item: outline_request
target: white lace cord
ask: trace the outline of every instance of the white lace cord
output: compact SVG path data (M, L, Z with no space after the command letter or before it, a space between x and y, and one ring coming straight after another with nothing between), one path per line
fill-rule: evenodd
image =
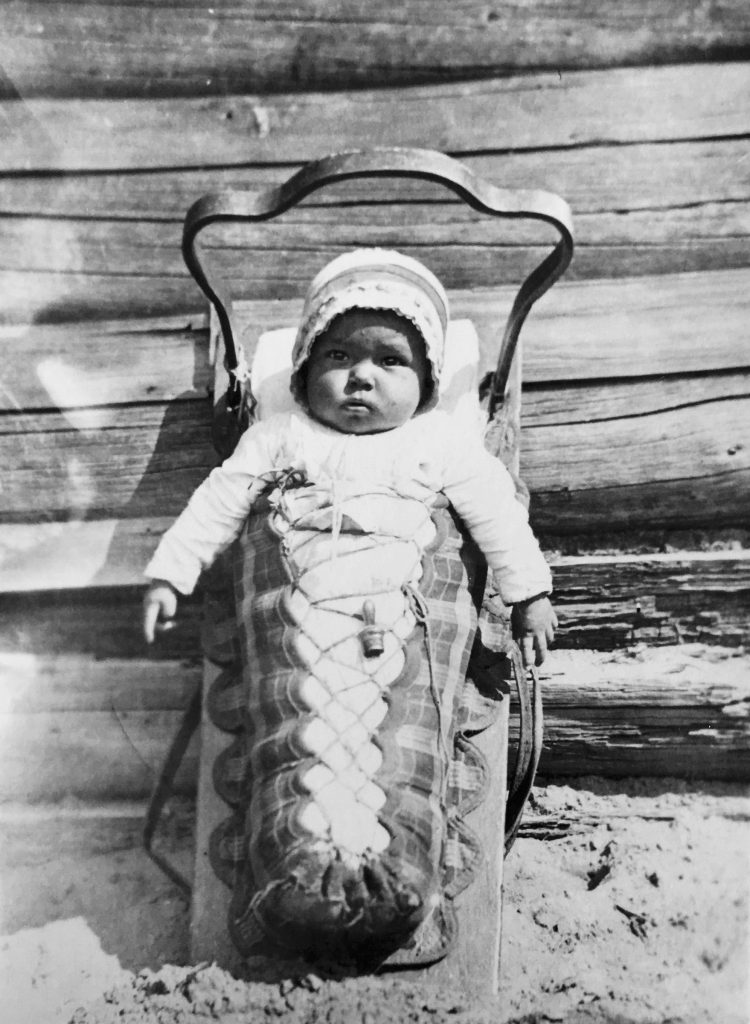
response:
M228 368L228 372L234 377L238 384L246 384L250 379L250 370L243 347L239 345L236 352L237 364L234 368Z
M337 547L343 524L343 506L340 487L340 481L349 444L349 435L343 434L341 442L339 456L335 467L331 475L331 504L332 514L331 537L331 548L330 561L334 562L337 557Z
M412 585L407 583L402 587L411 609L416 619L424 628L424 643L427 657L431 695L438 719L438 752L440 756L441 770L440 805L442 810L446 811L447 786L448 776L451 759L448 738L445 731L445 717L443 713L442 699L438 690L434 672L431 632L429 622L429 610L424 596Z

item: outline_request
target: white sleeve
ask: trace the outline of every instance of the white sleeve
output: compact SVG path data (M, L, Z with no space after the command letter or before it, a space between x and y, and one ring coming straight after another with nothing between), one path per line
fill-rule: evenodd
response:
M193 494L187 506L163 537L144 574L150 579L165 579L183 594L191 594L201 573L239 534L260 487L253 485L257 478L272 469L272 458L269 452L268 432L254 425L243 434L233 454L220 466L214 469Z
M552 590L551 573L529 524L527 510L517 498L513 479L503 463L486 451L480 442L463 438L460 443L449 441L446 446L443 490L486 558L503 601L507 604L513 604Z

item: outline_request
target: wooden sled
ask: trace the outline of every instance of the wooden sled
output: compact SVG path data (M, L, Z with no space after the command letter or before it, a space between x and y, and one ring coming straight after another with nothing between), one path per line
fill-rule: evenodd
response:
M243 351L237 340L245 336L256 313L252 302L233 302L208 271L196 244L199 233L213 223L231 221L262 222L277 216L317 189L349 179L373 177L410 178L443 185L476 210L499 218L530 218L550 224L561 236L554 248L522 284L513 303L501 341L497 366L484 399L487 414L486 445L518 477L521 372L517 344L521 327L534 302L563 274L573 254L570 215L565 201L549 193L506 191L478 178L464 165L432 150L376 149L330 156L307 165L280 187L259 193L230 192L205 196L189 210L184 227L183 252L187 265L213 306L212 339L215 385L214 444L223 458L233 449L252 412L245 367L256 353ZM498 601L477 595L483 641L489 645L472 658L470 673L492 679L491 689L497 706L492 724L471 738L489 766L483 801L464 817L479 840L483 859L471 885L455 899L460 926L457 945L438 964L413 970L477 996L495 996L498 986L503 856L513 841L532 784L541 748L541 696L535 671L523 672L518 654L500 659L488 648L513 650L507 614ZM173 744L151 804L144 833L147 851L183 887L189 886L154 848L155 830L162 807L169 796L172 776L190 735L200 721L201 741L194 881L192 885L191 956L194 961L215 961L227 969L242 970L242 964L229 938L226 924L230 893L211 865L210 837L228 811L214 788L214 767L229 745L228 735L213 723L205 697L230 657L233 641L225 612L226 569L219 563L206 578L205 661L203 693L196 697ZM510 683L515 682L520 738L509 760L508 722Z

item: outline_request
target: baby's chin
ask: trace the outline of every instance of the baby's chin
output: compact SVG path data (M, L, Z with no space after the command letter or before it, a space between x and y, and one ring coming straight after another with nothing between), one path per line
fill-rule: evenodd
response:
M319 415L312 413L313 418L325 425L342 433L362 435L382 433L394 430L402 426L409 421L412 417L408 415L403 417L385 416L378 410L362 405L352 404L352 405Z

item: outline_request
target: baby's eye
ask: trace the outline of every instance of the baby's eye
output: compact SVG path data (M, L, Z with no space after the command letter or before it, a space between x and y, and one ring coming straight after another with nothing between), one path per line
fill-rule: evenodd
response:
M406 360L402 357L397 355L383 356L383 365L387 367L402 366L406 365Z
M325 354L327 359L330 361L338 363L347 361L348 356L345 351L336 349L328 349Z

